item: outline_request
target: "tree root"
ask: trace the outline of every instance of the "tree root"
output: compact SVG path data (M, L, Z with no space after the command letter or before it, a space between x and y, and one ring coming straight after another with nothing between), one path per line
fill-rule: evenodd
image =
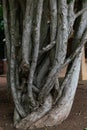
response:
M50 94L46 99L46 100L43 105L43 106L40 107L37 111L33 112L30 114L25 118L18 124L16 124L16 128L23 130L27 130L26 129L31 127L32 124L36 122L49 112L49 111L52 107L52 97Z
M68 117L69 114L72 107L73 102L77 86L78 82L79 74L80 70L81 58L81 52L78 59L78 55L75 59L72 65L70 72L68 72L69 78L69 82L66 83L64 89L64 90L61 97L58 101L58 103L53 109L52 106L52 97L50 96L47 97L45 102L42 107L37 110L37 111L32 113L29 115L18 124L17 123L16 128L19 128L25 130L30 129L34 129L41 128L49 126L54 126L59 124ZM72 80L71 78L72 76Z
M72 105L71 103L71 105L68 103L64 105L64 108L62 104L59 108L59 106L57 106L54 108L46 115L42 118L36 122L31 125L33 126L30 126L29 130L35 129L35 130L39 128L51 127L55 126L59 124L67 118L70 112Z

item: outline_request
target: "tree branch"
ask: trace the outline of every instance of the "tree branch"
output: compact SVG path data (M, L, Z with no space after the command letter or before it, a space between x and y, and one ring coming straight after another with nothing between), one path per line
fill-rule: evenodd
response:
M38 69L37 82L37 87L40 88L41 88L43 80L44 79L45 81L45 77L48 71L49 66L50 62L50 59L47 57L44 62L44 64L42 61L42 64L39 70Z
M75 16L74 9L75 0L72 0L68 5L68 32L69 38L72 33L75 20Z
M59 66L64 62L67 50L67 46L68 36L68 19L67 21L68 10L67 1L65 0L61 0L60 2L59 0L58 6L59 4L58 11L58 29L57 36L56 47L55 60L55 64L59 65Z
M42 16L43 4L43 0L39 0L38 2L36 16L36 21L35 28L34 32L35 30L34 35L35 33L34 38L34 49L32 61L30 70L29 79L28 88L28 92L29 102L33 105L31 106L35 106L35 103L32 91L32 86L33 82L34 74L36 68L37 62L39 51L40 37L40 32L41 20Z
M54 41L52 42L48 45L47 46L42 48L42 49L39 53L43 54L44 53L52 49L56 44L56 42Z
M11 24L11 31L10 29L11 33L11 58L10 69L10 73L11 87L13 98L15 105L16 109L21 116L21 117L25 117L26 115L25 110L24 112L23 108L19 102L18 99L16 91L15 76L15 66L16 68L15 61L15 44L16 42L15 31L16 33L15 28L15 18L16 14L15 10L16 12L15 7L15 3L14 5L15 1L16 0L12 0L11 2L10 0L10 10Z
M23 64L22 62L22 67L25 71L29 71L29 46L31 43L30 44L31 38L31 32L32 24L33 14L33 10L34 2L31 0L27 0L26 5L26 9L24 21L23 26L23 33L22 44L22 48L23 62L22 60Z
M52 70L49 76L48 77L47 81L45 85L42 89L39 95L39 99L42 103L44 99L48 94L49 94L53 87L55 83L54 81L56 77L56 76L60 71L62 68L63 68L73 60L76 56L77 55L79 54L82 48L86 42L87 40L87 30L85 30L84 35L83 33L81 41L79 45L73 54L66 60L65 61L61 66L55 66Z
M87 7L84 8L75 15L75 19L81 15L86 11L87 11Z
M67 10L68 12L67 6L67 2L66 0L63 0L59 1L58 5L62 5L58 7L58 29L57 36L56 51L55 58L54 62L53 67L49 74L46 82L41 91L40 90L39 99L42 103L44 99L52 89L54 87L54 83L55 77L53 77L53 76L56 71L57 67L59 68L64 62L66 55L67 49L68 33L68 27L67 12L68 14ZM61 16L59 15L62 14Z
M54 43L56 37L57 29L57 1L55 0L50 0L50 8L51 12L50 10L51 14L51 22L50 20L51 24L50 22L51 26L51 32L50 33L51 43Z

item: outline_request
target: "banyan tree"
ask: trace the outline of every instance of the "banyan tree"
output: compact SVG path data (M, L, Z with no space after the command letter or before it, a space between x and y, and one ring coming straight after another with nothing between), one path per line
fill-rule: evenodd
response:
M3 10L4 26L6 42L7 52L7 57L8 69L7 76L8 86L11 90L13 98L14 104L14 123L15 127L21 129L21 130L41 128L44 127L57 125L67 118L70 112L73 102L78 82L80 70L82 50L87 40L87 0L3 0ZM62 78L59 77L60 71L66 67L66 71L65 76Z

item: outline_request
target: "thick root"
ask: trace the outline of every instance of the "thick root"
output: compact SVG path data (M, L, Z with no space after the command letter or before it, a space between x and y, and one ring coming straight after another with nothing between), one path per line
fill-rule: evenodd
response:
M53 108L49 113L36 122L32 124L33 125L29 128L32 129L41 128L49 126L55 126L59 124L68 117L69 114L71 110L75 94L78 82L79 74L80 70L81 58L81 53L78 59L76 58L74 63L73 64L72 68L71 68L70 72L68 72L69 79L68 81L70 82L66 82L64 90L62 96L59 100L58 103L58 105Z
M72 99L68 101L66 97L66 100L63 96L60 100L59 104L54 107L56 108L52 108L52 98L53 97L49 96L44 104L38 111L34 112L21 121L17 126L16 124L16 128L23 130L28 130L26 129L30 130L34 129L43 128L51 126L55 126L59 124L68 117L69 114L72 106L74 96L73 98L70 98Z
M23 130L27 130L25 129L29 128L36 122L49 112L50 109L51 111L52 105L52 97L50 94L46 99L46 101L44 103L42 107L41 107L36 111L30 114L25 118L18 124L16 124L16 128Z
M33 125L28 129L30 130L35 129L48 127L52 127L57 125L64 121L68 116L70 112L71 108L72 104L71 106L69 103L67 104L63 106L64 105L57 106L54 108L46 115L35 123L31 124Z

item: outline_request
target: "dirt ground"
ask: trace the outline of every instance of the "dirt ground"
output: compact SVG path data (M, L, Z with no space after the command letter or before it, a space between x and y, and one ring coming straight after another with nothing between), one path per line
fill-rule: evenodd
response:
M72 110L67 120L62 123L61 125L51 128L46 128L42 130L85 130L86 127L87 129L87 82L79 82L78 88L76 94L75 99ZM15 128L13 126L13 118L12 120L13 114L13 104L10 98L9 99L9 95L6 87L6 81L5 77L0 77L0 130L15 130Z

